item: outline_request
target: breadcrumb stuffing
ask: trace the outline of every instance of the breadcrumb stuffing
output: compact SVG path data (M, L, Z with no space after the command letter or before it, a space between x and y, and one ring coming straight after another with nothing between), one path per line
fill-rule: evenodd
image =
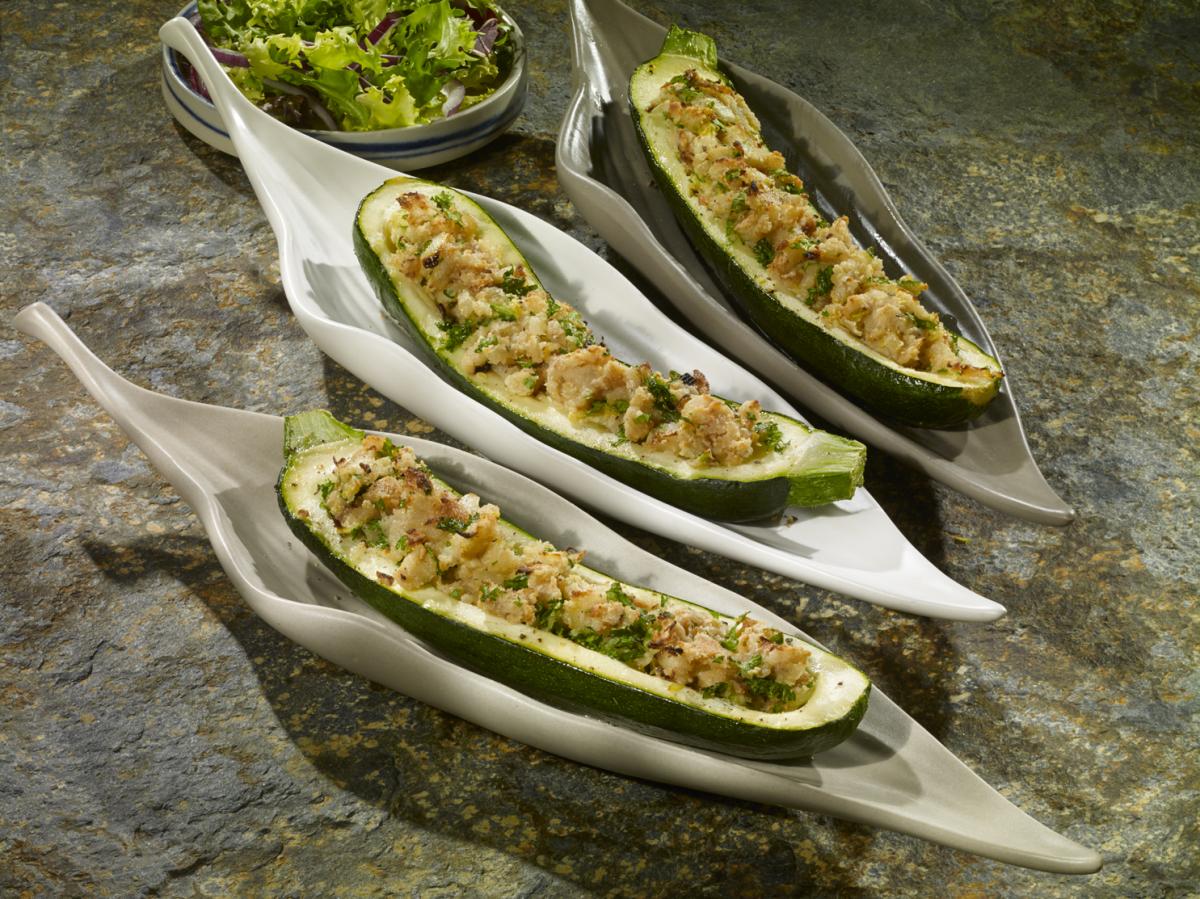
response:
M443 347L457 367L468 376L487 371L497 376L503 390L516 397L537 397L549 400L573 421L614 435L614 445L628 443L688 460L697 465L735 466L782 447L764 439L757 423L762 411L756 400L733 406L709 394L708 380L699 372L663 375L647 365L631 366L613 356L597 339L575 308L552 297L523 266L502 267L469 204L459 203L449 191L432 195L415 190L401 194L384 221L384 263L392 275L423 286L442 312Z
M416 590L430 587L508 621L546 630L610 656L634 668L740 706L771 712L790 711L804 704L815 681L808 650L779 631L745 616L733 620L663 595L583 574L577 567L584 554L502 529L499 508L470 493L461 496L431 477L411 449L370 434L352 451L328 461L328 479L316 484L320 508L328 514L348 559L369 550L389 563L376 579L390 588ZM706 394L691 394L684 406L705 401Z
M912 278L890 279L884 273L882 262L852 239L847 216L826 223L805 192L803 181L787 171L783 156L764 145L759 121L740 94L723 82L690 70L666 82L646 112L662 116L675 129L676 151L688 177L690 192L714 222L723 223L727 238L738 241L758 259L779 291L800 298L823 318L828 328L838 328L862 344L903 367L987 383L1002 376L998 370L970 365L958 351L957 336L945 328L936 313L925 309L917 298L928 286Z

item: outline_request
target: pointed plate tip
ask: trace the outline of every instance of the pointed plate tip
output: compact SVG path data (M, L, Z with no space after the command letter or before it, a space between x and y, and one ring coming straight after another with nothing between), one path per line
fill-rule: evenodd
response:
M188 502L200 517L223 567L250 607L274 628L329 660L446 711L543 750L599 768L715 794L806 809L888 828L1013 864L1056 873L1087 874L1099 869L1101 857L1031 819L991 788L881 692L876 692L858 733L840 747L799 765L753 763L692 749L543 704L432 653L397 626L346 600L337 580L311 577L307 552L296 544L276 508L273 486L281 463L281 419L189 402L135 387L103 365L49 307L39 302L22 310L13 321L19 329L45 341L108 409L94 389L97 375L110 375L123 408L135 418L152 415L167 428L158 440L121 425L173 483L180 475L194 491ZM581 541L609 563L611 572L731 612L751 610L777 627L789 628L788 623L745 599L652 556L542 486L486 460L443 445L396 436L411 443L437 470L445 470L462 488L490 495L517 513L513 520L540 521L551 541ZM221 426L179 430L198 417L237 416L241 442L234 446ZM854 752L855 742L878 745L882 752Z

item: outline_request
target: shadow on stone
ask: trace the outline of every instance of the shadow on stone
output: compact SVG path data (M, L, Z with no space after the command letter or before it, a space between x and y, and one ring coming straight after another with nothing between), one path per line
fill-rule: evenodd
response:
M507 739L337 668L276 633L249 610L224 578L204 539L168 536L123 544L86 542L85 549L103 575L125 585L156 573L170 574L200 598L243 649L278 722L296 748L323 778L403 823L404 835L429 829L460 843L490 847L583 887L594 886L640 891L681 884L721 892L725 886L747 895L804 887L807 874L852 876L855 857L875 838L875 830L852 824L836 824L838 850L813 860L813 841L806 841L804 862L798 862L795 847L777 835L779 824L797 819L794 812L624 777L570 762ZM572 854L581 844L590 848L585 855ZM259 721L250 726L269 729L273 725ZM357 817L341 826L360 827Z
M253 189L238 159L208 145L182 127L178 122L173 122L172 126L175 132L196 158L217 178L227 186L241 194L253 197Z

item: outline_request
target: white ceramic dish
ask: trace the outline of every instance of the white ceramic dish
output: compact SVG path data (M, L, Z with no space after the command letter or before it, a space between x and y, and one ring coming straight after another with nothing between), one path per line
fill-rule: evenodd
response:
M1051 831L1019 810L986 784L877 689L862 723L850 740L808 761L786 763L749 761L686 747L544 704L448 661L348 592L291 534L276 505L274 484L283 461L281 418L174 399L133 385L103 365L48 306L37 303L19 312L13 325L51 347L199 516L223 569L253 610L277 631L336 664L496 732L566 758L624 774L751 801L804 809L892 829L1009 863L1052 872L1087 873L1100 869L1100 855ZM407 437L393 438L412 445L448 483L498 502L509 519L560 545L587 546L589 563L619 578L698 601L731 615L746 611L789 633L802 634L790 624L739 596L651 556L544 487L485 460L439 444Z
M226 78L189 22L178 17L160 29L162 40L198 63L230 132L240 158L278 240L282 284L297 320L320 348L360 379L462 442L604 513L674 539L832 590L916 614L975 621L992 620L1005 612L1002 606L955 583L915 551L864 489L852 500L795 513L774 526L724 526L681 511L625 485L532 438L498 414L461 393L429 367L406 333L385 315L355 257L351 237L358 200L394 173L288 129L248 102ZM651 361L661 370L704 370L715 392L733 398L761 398L764 407L800 417L784 399L759 380L671 322L613 268L581 244L532 215L485 197L473 196L511 236L551 292L570 299L620 356Z
M351 132L310 130L304 132L334 147L392 168L414 170L447 162L478 150L512 126L524 105L527 92L527 73L523 34L513 19L505 13L502 20L511 27L515 52L512 71L493 95L486 100L458 114L423 125L367 132ZM227 154L237 155L225 124L213 102L195 91L184 77L176 52L164 44L161 56L161 91L168 109L181 126L206 143ZM179 12L179 17L189 18L197 14L194 1Z
M736 313L682 231L664 197L651 186L654 180L637 140L627 103L628 82L634 68L658 53L666 30L616 0L571 0L574 95L560 130L555 165L561 186L588 221L615 250L636 266L692 323L736 359L742 361L840 430L901 458L932 477L989 506L1032 521L1061 525L1073 520L1074 512L1045 482L1030 451L1009 382L981 417L957 430L937 430L906 427L879 419L793 362ZM924 297L957 329L999 359L985 326L962 289L905 224L872 168L846 135L810 103L785 88L723 59L722 63L761 117L771 145L785 152L791 171L798 171L825 211L849 212L862 229L856 236L896 270L910 272L931 285Z

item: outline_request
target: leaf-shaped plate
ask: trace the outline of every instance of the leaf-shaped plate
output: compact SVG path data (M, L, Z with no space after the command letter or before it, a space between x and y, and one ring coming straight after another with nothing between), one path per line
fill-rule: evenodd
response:
M1007 862L1047 871L1085 873L1099 869L1100 856L1037 823L993 790L877 689L861 726L847 742L804 763L756 762L693 749L543 703L448 661L355 597L294 538L277 507L274 485L282 464L282 418L175 399L131 384L101 363L49 307L39 302L20 311L13 324L53 349L200 518L223 569L254 612L282 634L340 666L506 736L569 759L624 774L748 800L810 810L903 832ZM789 633L803 633L763 608L645 552L542 485L478 457L431 441L395 436L415 449L447 483L497 502L510 520L557 544L587 547L589 564L621 579L690 598L732 615L746 611Z
M725 526L691 515L646 495L537 440L448 383L428 365L408 334L385 315L356 259L351 236L358 201L395 172L336 150L283 125L249 103L223 73L187 19L175 18L162 27L160 37L199 68L278 240L282 283L292 311L303 328L323 351L366 383L464 443L603 512L664 536L807 582L896 609L930 616L981 621L999 617L1003 607L955 583L924 558L899 532L864 489L851 500L811 510L797 510L780 523L767 526ZM551 293L570 299L619 356L652 362L659 370L699 368L708 375L714 392L733 398L759 398L764 407L800 417L786 401L763 382L672 322L623 277L588 248L529 213L484 197L473 197L509 233Z
M628 81L635 67L658 54L666 30L616 0L570 0L573 34L573 96L559 133L555 162L560 184L584 217L613 248L642 272L705 335L836 427L902 459L932 477L989 506L1032 521L1062 525L1072 520L1075 512L1045 483L1029 448L1009 382L981 417L953 431L906 427L879 419L793 362L736 313L679 226L672 210L657 188L640 146L628 107ZM875 173L847 136L809 102L776 83L722 59L722 64L759 116L769 144L785 154L790 169L799 174L825 214L849 213L854 234L863 245L874 247L892 275L907 271L930 285L924 298L951 326L1000 359L984 325L963 290L904 223Z

